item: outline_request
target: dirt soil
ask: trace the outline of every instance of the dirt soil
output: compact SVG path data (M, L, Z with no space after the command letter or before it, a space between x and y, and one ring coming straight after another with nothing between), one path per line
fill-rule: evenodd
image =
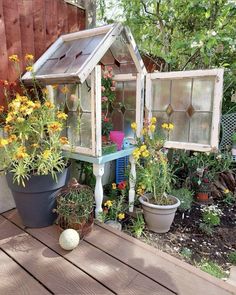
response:
M229 253L236 250L236 204L232 205L228 205L222 202L218 202L218 207L222 210L223 214L221 217L221 222L220 226L216 227L212 235L208 235L200 231L199 226L200 222L202 222L201 205L196 203L192 207L190 211L183 214L177 211L174 222L171 227L171 229L168 233L162 234L158 234L145 229L144 233L140 239L141 240L167 253L187 261L192 264L199 263L204 258L214 261L223 267L223 269L228 270L230 266L228 259ZM187 258L180 254L185 248L190 249L191 257ZM129 222L127 219L125 227L124 225L124 231L130 234L130 232L125 229Z

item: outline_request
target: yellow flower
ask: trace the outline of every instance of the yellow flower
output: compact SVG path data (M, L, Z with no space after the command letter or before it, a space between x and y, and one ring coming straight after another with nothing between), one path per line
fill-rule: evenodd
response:
M42 154L43 159L47 160L51 155L52 154L51 151L52 150L46 149Z
M34 56L31 54L26 54L25 56L25 60L29 61L33 61L34 60Z
M109 208L112 207L112 203L114 203L110 200L107 200L104 204L104 206Z
M43 94L47 96L49 94L49 90L47 88L43 88L45 89L42 89Z
M13 135L9 136L8 141L10 143L17 140L17 136L15 134L11 134Z
M41 107L41 103L38 101L37 100L34 104L34 109L39 109Z
M26 148L24 146L20 146L17 150L16 156L15 154L16 159L24 159L29 156L28 155L26 152Z
M140 150L138 149L140 148L136 148L133 152L133 156L135 160L138 160L141 154Z
M49 101L46 101L44 104L44 106L50 109L53 109L54 108L54 104Z
M6 118L6 123L12 122L14 119L14 118L13 114L9 112Z
M26 69L26 71L32 72L33 70L33 66L27 66Z
M225 189L224 192L226 194L228 194L230 192L229 189Z
M140 152L142 152L146 150L147 148L147 146L146 145L142 145L140 148Z
M15 120L19 123L21 123L25 121L26 120L22 117L19 117Z
M52 132L57 132L62 130L62 125L58 122L54 122L48 125L48 130Z
M143 135L147 134L148 131L146 127L145 127L143 128L142 129L141 134Z
M150 154L148 150L144 150L146 151L142 152L142 157L146 158L146 156L147 158Z
M60 140L60 142L62 145L69 144L69 142L67 138L68 137L62 137L58 140Z
M69 92L69 88L67 86L63 86L65 87L62 87L61 91L64 95L65 94Z
M140 196L144 194L145 191L144 190L142 187L139 187L137 190L137 194Z
M152 117L150 121L151 121L152 124L156 124L157 120L156 121L156 117Z
M9 56L9 60L15 63L19 62L19 60L18 55L14 55L16 54Z
M169 126L169 130L172 130L174 128L174 124L170 123L169 124L168 128Z
M164 123L160 126L164 129L168 129L169 126L168 123Z
M59 119L66 120L68 116L68 115L63 112L58 112L57 115L58 120Z
M4 110L4 106L0 106L0 112L1 114Z
M132 124L131 122L131 127L133 130L137 130L137 125L134 121Z
M4 147L5 146L9 144L7 143L9 143L7 139L1 138L0 139L0 147Z
M58 84L56 84L52 85L53 90L54 89L57 89L58 88Z
M116 190L116 187L117 189L116 183L112 183L112 189L115 190Z
M4 126L4 131L8 133L10 133L12 131L13 127L7 124L7 125Z
M125 214L123 213L119 213L117 217L118 217L119 220L123 220L125 218Z
M150 124L150 130L153 134L154 130L155 132L156 126L152 124L151 126Z

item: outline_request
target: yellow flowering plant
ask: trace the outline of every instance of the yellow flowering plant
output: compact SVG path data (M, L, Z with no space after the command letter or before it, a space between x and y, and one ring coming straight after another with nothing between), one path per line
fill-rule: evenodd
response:
M15 97L9 102L6 114L3 128L4 132L4 136L0 138L0 150L1 156L0 161L6 172L13 172L13 179L20 185L25 185L25 180L29 179L31 175L46 175L51 174L55 180L57 173L62 171L67 165L66 161L63 157L61 149L63 144L68 144L67 138L60 135L68 115L59 111L53 103L48 100L48 98L39 87L34 80L34 91L27 90L22 83L22 94L16 93ZM24 58L27 62L27 68L32 67L33 59L33 55L29 54ZM16 66L19 61L18 57L15 55L9 58Z
M145 193L151 193L151 197L148 202L158 205L162 205L171 204L172 200L168 196L167 194L170 189L171 179L172 175L170 165L169 165L166 152L164 148L165 138L163 134L162 130L165 131L166 127L165 125L158 129L157 122L156 118L154 117L149 120L145 120L144 125L141 132L142 136L139 138L137 138L137 146L133 152L133 156L136 162L137 172L137 194L142 195ZM168 126L169 130L173 129L174 125L170 123Z

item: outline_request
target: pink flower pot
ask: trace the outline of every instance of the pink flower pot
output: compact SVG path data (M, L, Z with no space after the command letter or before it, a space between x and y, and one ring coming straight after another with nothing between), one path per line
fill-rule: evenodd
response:
M122 146L125 135L124 132L120 131L111 131L110 134L110 140L115 143L117 144L117 149L120 150L122 149Z

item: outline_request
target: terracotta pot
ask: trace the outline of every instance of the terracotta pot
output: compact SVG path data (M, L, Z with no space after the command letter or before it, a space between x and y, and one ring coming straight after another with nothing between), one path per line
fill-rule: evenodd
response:
M140 197L139 200L142 205L144 217L146 223L148 228L152 231L156 232L157 233L165 233L169 231L170 227L173 222L175 215L175 213L180 204L180 202L177 198L173 196L168 196L174 201L174 205L156 205L148 202L148 201L152 196L150 193L148 194L144 194L146 195Z
M209 193L207 192L197 192L196 194L196 198L198 201L205 202L209 200Z
M102 141L103 143L107 143L108 141L108 136L104 135L102 135Z

